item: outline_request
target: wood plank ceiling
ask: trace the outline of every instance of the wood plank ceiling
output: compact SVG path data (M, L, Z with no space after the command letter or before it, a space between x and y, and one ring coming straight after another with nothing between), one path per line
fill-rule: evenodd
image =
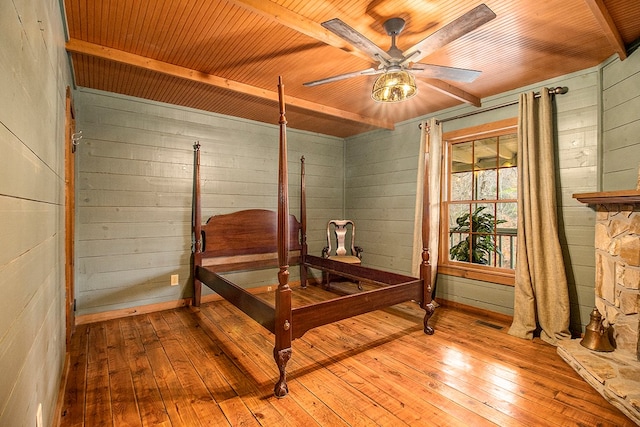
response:
M395 104L378 104L369 97L375 76L364 76L313 87L302 86L304 82L377 66L365 55L319 24L338 17L386 51L391 45L382 25L387 18L402 17L407 23L397 42L399 49L406 49L483 2L474 0L149 0L64 0L69 39L66 46L71 57L76 85L275 124L278 118L277 93L278 75L284 79L289 127L343 137L379 128L392 129L395 123L467 102L477 105L482 98L594 66L615 54L624 60L628 48L640 38L640 0L484 0L498 17L450 43L419 62L478 70L483 74L471 83L418 78L418 95L407 101Z

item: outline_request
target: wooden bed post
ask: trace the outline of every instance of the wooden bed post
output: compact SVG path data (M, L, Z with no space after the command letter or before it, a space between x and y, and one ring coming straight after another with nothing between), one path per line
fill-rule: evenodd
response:
M423 187L422 226L422 261L420 267L420 278L423 282L423 300L420 306L426 311L423 323L425 333L431 335L434 333L433 327L429 326L428 322L435 311L435 307L432 301L432 272L430 262L429 244L430 236L430 215L429 182L429 159L430 153L428 148L429 144L427 143L427 147L425 155Z
M307 268L305 262L307 251L306 221L306 193L305 170L305 159L303 155L300 160L301 162L301 210L300 214L301 222L301 233L300 237L301 241L300 278L302 288L307 288Z
M201 302L201 290L202 284L196 277L196 268L201 265L202 259L202 236L201 227L202 223L201 218L201 197L200 174L200 143L196 142L193 147L194 149L194 187L192 215L193 249L193 270L192 275L194 283L193 286L193 306L199 307Z
M275 337L274 358L280 373L280 377L274 388L274 395L279 398L286 396L288 392L288 388L286 380L286 365L291 356L292 329L291 320L291 289L288 283L289 277L288 264L289 242L288 182L287 155L286 126L284 95L284 86L282 82L282 77L279 77L278 88L280 112L279 164L278 185L278 205L277 214L278 222L277 237L279 270L278 277L279 284L275 296Z

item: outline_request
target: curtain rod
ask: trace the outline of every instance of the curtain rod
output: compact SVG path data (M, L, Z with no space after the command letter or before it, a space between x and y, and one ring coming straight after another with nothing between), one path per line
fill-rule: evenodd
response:
M484 108L474 111L447 118L440 120L436 120L436 123L442 123L486 112L518 104L519 101L513 101L509 102L490 107ZM550 95L562 94L566 94L568 91L568 87L557 87L553 88L547 90ZM536 98L540 98L540 93L536 92L534 95ZM421 124L417 125L421 128Z

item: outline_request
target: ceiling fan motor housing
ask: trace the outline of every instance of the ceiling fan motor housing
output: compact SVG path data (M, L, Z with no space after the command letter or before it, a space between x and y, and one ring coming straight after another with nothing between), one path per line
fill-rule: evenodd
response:
M401 18L391 18L386 21L383 25L386 32L389 36L396 36L400 34L403 30L405 26L405 20Z

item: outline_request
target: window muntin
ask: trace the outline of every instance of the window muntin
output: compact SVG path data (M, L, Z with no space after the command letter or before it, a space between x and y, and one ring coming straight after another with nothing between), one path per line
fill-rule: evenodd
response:
M479 279L512 284L515 260L517 217L517 140L515 118L495 124L495 129L490 128L492 124L480 126L478 130L468 129L444 135L447 146L447 165L444 169L444 187L442 208L441 269L442 273L474 277L473 271L480 271Z

